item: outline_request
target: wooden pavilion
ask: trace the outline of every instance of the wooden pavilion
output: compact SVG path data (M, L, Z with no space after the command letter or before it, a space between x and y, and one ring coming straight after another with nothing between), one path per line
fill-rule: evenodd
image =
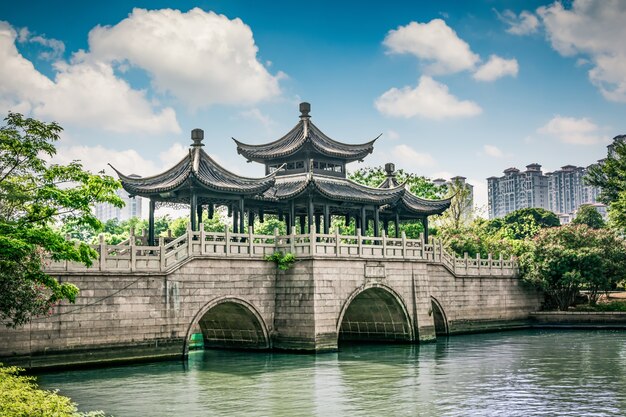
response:
M329 233L332 216L342 216L348 225L355 218L356 227L365 233L373 221L373 236L379 236L382 227L388 235L389 222L394 222L397 238L399 223L406 220L418 220L423 222L427 240L428 216L440 214L450 206L450 199L430 200L417 197L395 179L394 164L386 164L387 179L378 187L367 187L346 178L346 163L360 161L372 152L376 139L362 144L349 144L336 141L325 135L310 119L310 103L301 103L299 121L293 129L276 141L259 145L251 145L235 140L238 152L248 160L265 164L266 177L250 178L237 175L222 167L202 149L204 133L200 128L191 131L192 143L188 153L180 162L164 172L150 177L140 177L125 175L115 169L125 190L132 196L140 196L149 199L149 244L154 244L154 212L157 204L184 204L190 207L190 223L192 230L198 230L204 209L211 218L216 207L225 206L233 220L233 232L244 232L246 223L252 228L256 217L263 223L266 214L275 215L286 224L288 235L299 225L301 234L313 229Z

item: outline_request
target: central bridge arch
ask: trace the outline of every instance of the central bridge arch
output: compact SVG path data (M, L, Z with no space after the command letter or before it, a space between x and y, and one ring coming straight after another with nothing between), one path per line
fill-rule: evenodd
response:
M194 328L199 327L202 333L205 348L266 349L270 348L269 334L265 322L253 305L241 299L229 297L223 297L210 302L197 313L187 331L184 348L184 354L187 355L189 348L189 341Z
M400 296L391 288L381 285L373 285L357 289L346 301L339 317L337 326L338 342L347 341L405 342L413 341L414 337L410 319L405 304Z

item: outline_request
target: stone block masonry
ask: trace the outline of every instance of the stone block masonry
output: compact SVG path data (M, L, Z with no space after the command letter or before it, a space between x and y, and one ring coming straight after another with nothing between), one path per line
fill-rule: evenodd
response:
M524 322L540 305L542 295L522 285L514 273L498 264L481 265L481 261L461 259L462 265L455 271L455 260L441 260L445 253L433 250L424 257L385 257L379 244L366 255L334 256L303 253L291 269L282 272L259 256L232 256L186 252L189 256L165 270L122 270L118 267L89 269L70 266L51 273L61 281L74 282L81 290L75 304L63 304L54 308L49 317L39 318L19 329L0 328L0 361L34 368L185 357L191 334L199 329L203 333L205 346L318 352L336 350L341 340L369 340L412 343L433 340L437 334L466 332L512 327ZM316 248L307 241L307 248Z

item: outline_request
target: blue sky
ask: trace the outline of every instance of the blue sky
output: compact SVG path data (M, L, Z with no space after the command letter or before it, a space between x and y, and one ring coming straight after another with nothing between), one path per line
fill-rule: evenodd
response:
M0 3L0 112L17 111L46 120L55 120L65 128L57 159L60 163L80 158L90 170L104 169L108 161L125 172L147 175L160 171L183 157L191 128L204 128L206 150L230 170L246 175L263 176L263 168L238 156L231 137L254 144L277 139L297 122L299 101L312 103L312 120L333 139L354 143L367 141L382 133L373 154L361 166L395 162L397 166L432 178L464 175L475 186L477 205L486 205L486 177L500 175L505 168L539 162L547 172L567 164L588 165L605 156L610 138L625 133L626 85L626 3L618 0L550 1L331 2L243 1L234 0L189 2L141 1L77 2L36 1Z

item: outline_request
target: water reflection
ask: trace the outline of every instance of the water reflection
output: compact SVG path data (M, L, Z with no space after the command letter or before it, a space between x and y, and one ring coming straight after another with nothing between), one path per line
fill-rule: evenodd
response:
M59 389L79 403L82 409L102 409L117 416L204 416L208 415L277 416L403 415L412 416L626 416L626 332L610 331L522 331L453 337L427 345L346 345L337 353L314 355L299 355L261 352L204 351L192 352L186 367L178 361L104 369L47 374L40 377L42 386Z

